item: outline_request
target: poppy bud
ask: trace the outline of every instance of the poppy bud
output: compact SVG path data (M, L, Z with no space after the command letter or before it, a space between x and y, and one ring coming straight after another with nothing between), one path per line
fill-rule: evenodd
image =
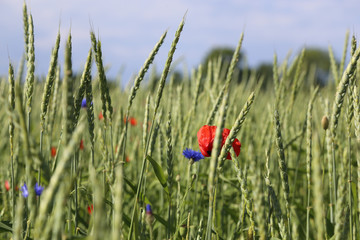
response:
M8 192L10 189L10 185L8 181L6 179L5 182L5 188Z
M83 150L84 148L84 143L83 139L81 139L79 148L81 149L79 150Z
M104 116L103 118L103 115L101 111L98 116L99 121L100 120L103 120Z
M90 204L87 208L89 215L91 215L93 210L93 205L92 203L90 207Z
M323 116L322 120L321 121L322 128L325 130L327 130L329 125L329 121L327 117L328 116Z
M51 156L54 158L56 155L56 151L57 153L56 147L51 147Z

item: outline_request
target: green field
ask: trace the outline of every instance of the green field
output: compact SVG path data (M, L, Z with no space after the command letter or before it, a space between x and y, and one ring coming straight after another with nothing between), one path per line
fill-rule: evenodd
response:
M304 64L305 49L293 58L278 62L275 55L270 80L262 75L246 69L240 73L236 68L244 35L241 37L230 64L224 64L221 58L210 59L205 67L200 65L189 74L184 71L180 77L171 70L173 56L185 22L181 22L175 36L162 35L129 88L122 88L118 82L107 79L102 57L101 44L92 31L89 35L92 44L84 67L77 76L72 68L71 36L56 36L46 79L35 75L34 27L31 16L24 5L25 54L20 66L14 70L10 59L8 76L2 77L0 83L0 105L0 153L2 165L0 172L0 239L240 239L360 239L360 112L358 84L360 64L360 48L356 47L356 39L346 40L342 61L337 63L330 53L331 70L328 84L317 85L315 69ZM148 71L164 41L173 41L164 68L159 76ZM58 62L59 45L65 46L64 62Z

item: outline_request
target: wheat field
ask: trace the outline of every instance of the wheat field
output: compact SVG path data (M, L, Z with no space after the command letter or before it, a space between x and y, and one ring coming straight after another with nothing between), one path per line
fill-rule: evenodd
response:
M360 112L358 84L360 64L360 49L355 38L345 37L344 56L339 64L330 53L331 75L328 85L320 86L316 85L314 69L304 64L305 49L293 58L278 62L275 54L273 64L273 76L270 83L264 83L264 77L251 71L242 72L244 81L238 82L239 72L235 69L246 33L241 35L230 65L223 64L221 57L209 62L207 66L199 66L178 80L171 68L174 54L186 21L182 20L174 36L169 36L166 32L161 36L128 88L123 88L115 81L107 79L103 60L100 40L89 30L91 43L84 68L75 75L72 65L72 45L71 32L66 36L55 35L46 77L35 76L34 35L36 26L24 3L24 56L16 70L10 58L8 75L0 78L0 125L0 153L2 165L0 172L0 239L7 239L249 239L360 239ZM162 73L158 76L149 69L164 41L172 41ZM58 60L62 49L64 54L64 63Z

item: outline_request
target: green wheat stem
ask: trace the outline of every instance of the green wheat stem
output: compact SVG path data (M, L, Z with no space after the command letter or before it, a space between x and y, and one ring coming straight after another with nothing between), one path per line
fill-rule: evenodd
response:
M55 79L56 69L57 63L58 53L60 42L60 33L58 32L55 45L52 52L49 68L45 83L42 100L41 109L40 120L41 118L40 126L41 124L40 137L40 142L39 146L40 150L40 156L44 155L43 154L43 136L45 128L45 117L47 113L53 84ZM40 186L41 182L41 167L39 167L38 172L38 183ZM40 204L40 197L38 203L36 204Z
M168 175L167 179L168 193L168 199L169 203L168 208L168 223L167 234L167 238L170 239L171 233L172 220L171 215L172 194L173 174L173 163L172 142L172 126L171 128L172 123L171 116L171 112L168 113L167 131L166 129L167 142L166 147L167 145L167 158L166 156L167 164L167 171Z
M181 217L183 214L183 209L189 192L192 188L194 184L196 177L197 176L193 175L190 182L187 184L185 192L182 198L179 202L178 204L177 211L179 221L177 223L177 227L174 236L174 240L178 233L179 232L182 225L183 221L180 221Z
M221 145L222 133L225 122L228 100L228 95L225 95L225 100L224 98L220 110L220 114L217 121L217 126L211 154L210 167L208 178L209 205L208 212L207 228L205 238L207 240L212 240L213 213L215 204L215 195L217 179L216 175L219 156Z
M135 213L139 199L140 193L140 188L141 190L143 180L146 160L146 158L149 146L150 141L150 136L151 136L157 113L157 111L159 107L162 94L165 83L165 81L169 72L170 67L176 47L180 37L180 35L183 29L185 19L183 19L178 28L175 34L175 38L172 43L164 69L160 79L160 81L156 97L154 115L153 115L151 128L149 134L149 138L147 143L147 147L146 147L142 165L136 193L131 220L130 227L130 231L128 237L129 240L131 240L133 232L133 228Z
M134 99L135 99L137 92L144 77L150 66L153 62L155 57L163 43L165 38L167 34L167 30L161 37L149 55L145 62L143 66L140 70L135 80L134 85L131 90L131 92L128 99L128 103L125 117L124 138L123 146L122 151L122 156L124 162L126 157L125 151L126 153L126 143L127 135L128 123L131 107ZM146 114L145 113L146 122L144 122L144 127L145 125L144 131L143 140L144 156L146 156L146 143L147 137L149 108L150 102L150 96L148 96L147 103L147 108L145 112ZM150 131L149 136L152 135Z

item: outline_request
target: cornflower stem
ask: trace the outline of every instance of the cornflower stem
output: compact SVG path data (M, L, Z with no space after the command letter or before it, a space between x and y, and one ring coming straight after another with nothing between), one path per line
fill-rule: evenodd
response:
M195 181L195 184L193 198L193 202L194 206L197 206L197 198L198 182L198 177L197 177ZM192 208L192 214L193 218L196 216L198 216L198 220L200 220L198 215L197 214L197 208L195 207L196 208ZM201 161L199 161L196 166L196 176L200 176L199 175L199 171L200 167L199 166Z
M191 177L191 168L193 163L192 160L189 160L187 171L187 187L188 189L191 179L190 180Z
M150 240L153 240L154 239L153 234L153 228L152 224L149 224Z
M146 146L143 159L140 175L140 177L137 186L137 190L135 198L131 220L129 231L128 240L130 240L132 239L133 229L134 218L135 216L137 205L139 202L139 198L144 175L146 160L146 158L149 146L150 141L150 137L152 133L154 124L155 124L156 110L154 113L148 139L147 140ZM124 148L125 146L126 138L126 134L125 136L124 141ZM126 120L126 124L125 126L127 126L127 122ZM125 127L126 130L127 127Z
M180 221L182 214L184 206L188 193L191 189L194 183L195 179L196 178L192 178L191 182L190 183L187 187L184 195L181 201L177 210L179 214L179 221L177 223L177 227L176 231L174 235L175 239L179 231L182 224L182 222Z
M40 141L39 145L40 149L40 157L44 158L43 157L42 154L43 138L43 130L41 130L40 135ZM38 171L38 184L41 185L41 166L40 164ZM37 201L37 208L39 208L40 200L40 196Z

